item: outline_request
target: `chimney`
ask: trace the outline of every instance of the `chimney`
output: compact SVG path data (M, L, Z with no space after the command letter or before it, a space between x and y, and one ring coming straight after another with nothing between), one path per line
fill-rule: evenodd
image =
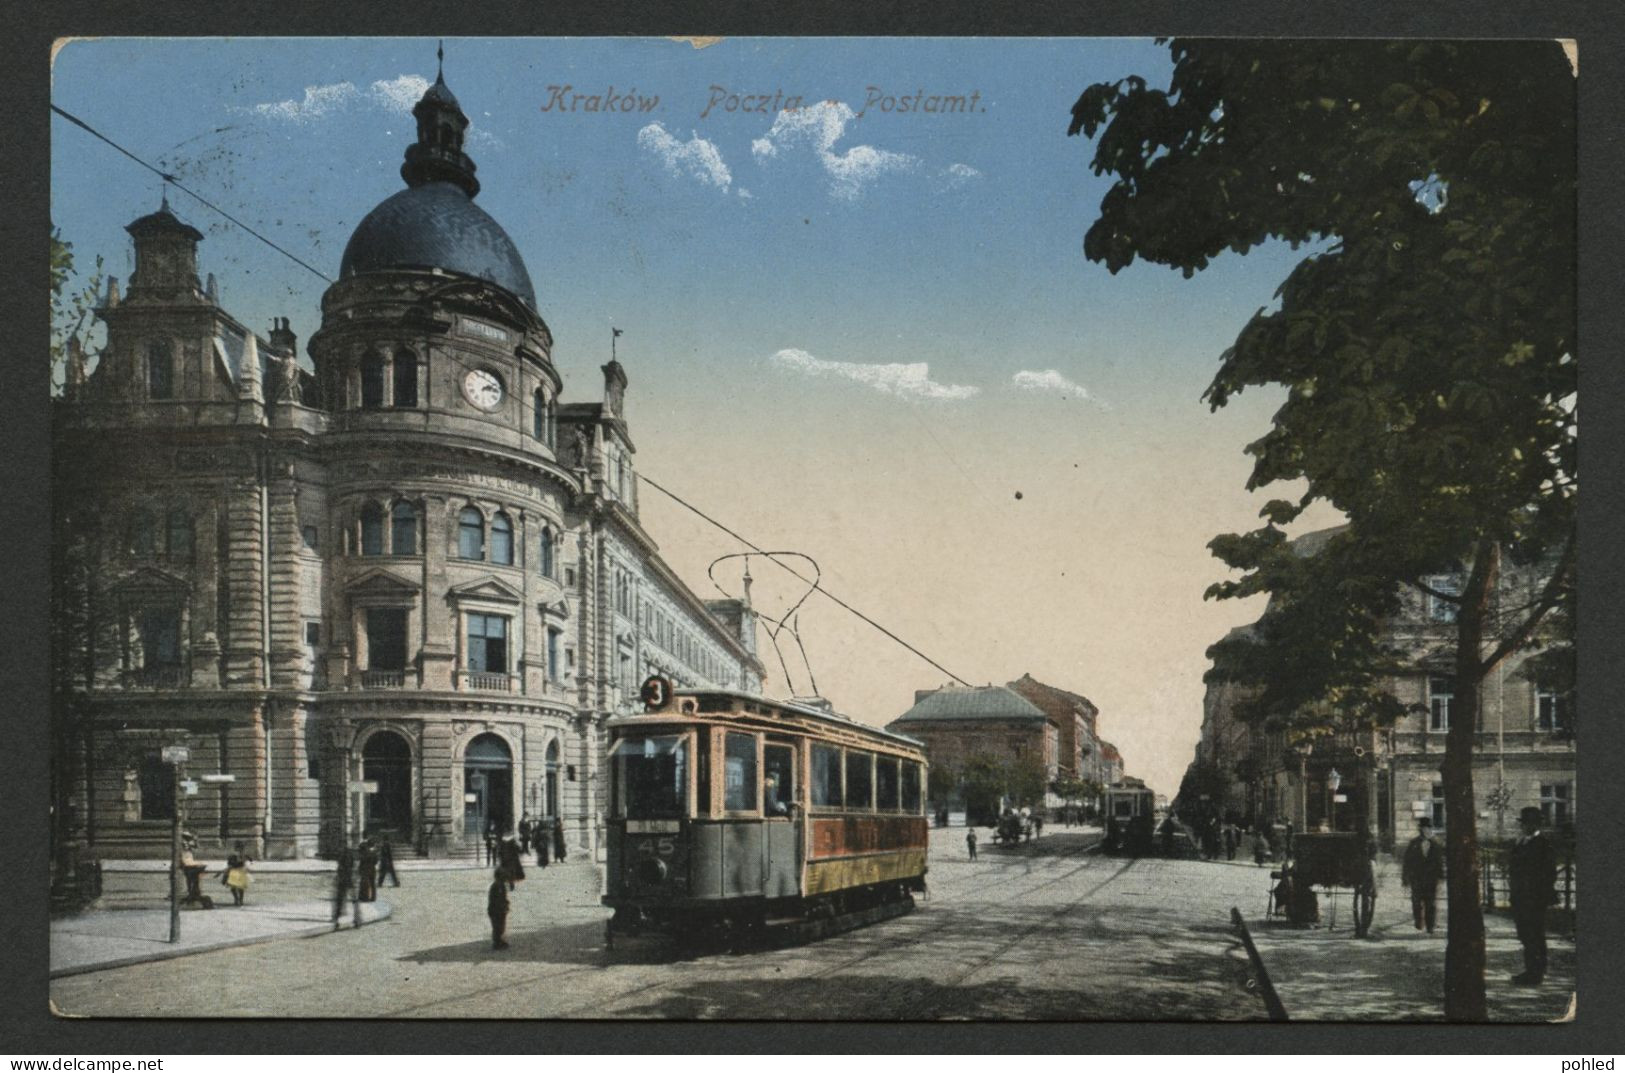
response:
M117 277L109 276L107 284L106 303L106 308L110 309L115 308L119 305L120 297L118 282Z
M205 293L210 302L218 305L218 292L216 279L213 273L208 273L206 280Z
M237 386L239 403L237 420L238 424L261 424L264 420L264 401L263 376L256 335L251 331L247 333L239 369Z
M78 396L87 379L86 359L82 343L77 335L71 335L67 343L66 393L71 399Z

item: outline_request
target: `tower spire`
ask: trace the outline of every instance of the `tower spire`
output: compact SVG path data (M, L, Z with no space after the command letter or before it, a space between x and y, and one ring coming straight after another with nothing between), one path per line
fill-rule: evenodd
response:
M480 185L475 175L475 163L463 152L465 134L470 122L443 78L443 41L437 47L437 78L413 108L417 129L417 141L407 148L400 174L409 186L414 187L436 182L446 182L458 186L471 198L478 194Z
M437 82L443 82L443 39L440 39L437 46Z

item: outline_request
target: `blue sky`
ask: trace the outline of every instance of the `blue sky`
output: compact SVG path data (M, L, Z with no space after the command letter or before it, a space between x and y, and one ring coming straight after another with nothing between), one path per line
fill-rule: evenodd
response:
M1168 52L1148 40L733 39L701 49L664 39L447 40L445 78L469 115L483 207L510 231L527 262L570 398L596 398L611 325L619 326L639 466L764 544L815 554L834 589L970 681L1007 681L1025 672L1092 696L1131 768L1172 792L1200 724L1202 648L1259 609L1199 599L1220 568L1203 547L1213 533L1252 526L1261 498L1245 494L1244 444L1262 434L1278 398L1255 392L1214 416L1198 401L1222 351L1301 255L1275 246L1221 259L1194 279L1138 263L1115 277L1083 258L1080 243L1107 184L1089 173L1090 143L1064 135L1071 104L1087 83L1134 74L1165 83ZM397 169L414 130L409 108L436 70L433 39L92 40L65 45L53 65L53 100L333 277L355 223L401 185ZM102 254L112 275L129 275L127 222L157 207L160 181L70 124L53 121L52 219L83 260ZM821 691L861 718L884 723L944 677L830 605L813 602L801 617ZM287 316L303 341L317 328L323 282L177 192L172 207L207 235L199 255L229 311L264 334L273 316ZM648 493L644 514L671 561L700 588L709 559L736 548ZM875 98L976 94L977 109L956 114L886 111ZM573 96L611 92L659 99L648 112L561 110ZM803 99L799 112L728 111L728 95ZM762 601L794 602L794 588L757 568Z

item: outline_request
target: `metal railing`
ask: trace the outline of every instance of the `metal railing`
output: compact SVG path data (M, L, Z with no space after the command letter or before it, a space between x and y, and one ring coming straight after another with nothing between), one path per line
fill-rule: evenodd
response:
M1492 910L1511 907L1510 879L1507 863L1507 853L1504 847L1484 847L1481 857L1481 883L1484 908ZM1562 856L1558 862L1553 907L1572 911L1577 903L1576 867L1572 856Z
M361 687L371 689L380 689L403 688L407 685L407 672L403 670L365 670L360 672Z

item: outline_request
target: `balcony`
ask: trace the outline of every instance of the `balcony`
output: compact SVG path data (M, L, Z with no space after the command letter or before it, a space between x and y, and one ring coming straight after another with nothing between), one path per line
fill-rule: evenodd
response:
M501 692L513 692L513 677L507 674L496 672L464 671L458 673L459 689L470 691Z
M185 687L189 682L189 673L183 666L176 664L155 666L129 670L124 673L123 682L126 688L155 689L176 689Z
M364 670L359 672L360 684L363 689L397 689L408 688L408 672L402 668L394 670Z

